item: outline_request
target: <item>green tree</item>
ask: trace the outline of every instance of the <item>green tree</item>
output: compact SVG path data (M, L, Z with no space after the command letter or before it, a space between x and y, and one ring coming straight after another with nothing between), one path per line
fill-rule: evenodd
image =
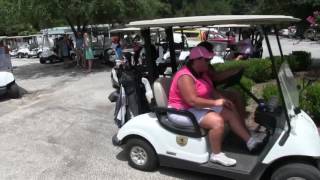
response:
M221 0L217 1L205 0L187 0L180 2L183 4L174 4L182 7L180 8L182 9L177 9L179 10L175 12L177 16L185 16L204 15L208 15L221 14L219 15L227 14L231 14L231 8L230 4L228 0Z

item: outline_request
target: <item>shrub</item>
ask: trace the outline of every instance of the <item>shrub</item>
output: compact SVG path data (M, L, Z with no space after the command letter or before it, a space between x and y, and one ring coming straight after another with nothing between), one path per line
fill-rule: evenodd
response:
M303 51L293 51L291 55L290 54L289 62L290 66L293 70L294 71L302 71L307 69L311 64L311 53L310 53Z
M299 99L300 101L300 108L307 112L308 114L312 116L316 124L320 125L320 82L318 82L307 88ZM277 86L273 84L269 84L264 87L263 91L263 95L262 95L265 101L267 101L273 96L278 96L280 102L280 98Z
M245 71L244 70L244 75L250 79L254 80L256 83L265 82L270 81L268 80L274 79L274 76L272 70L272 64L270 58L260 59L258 59L254 58L256 59L252 59L245 61L226 61L225 63L221 64L215 64L214 66L217 71L222 71L228 69L243 67ZM305 70L310 66L311 62L311 54L307 52L303 51L295 51L290 55L286 55L285 54L284 59L288 61L289 65L293 71L298 71ZM279 68L282 63L281 57L280 56L276 56L274 57L275 59L276 69L280 69Z
M320 82L318 82L307 88L300 99L300 103L302 108L312 116L313 116L313 120L318 124L320 123Z
M255 84L253 80L252 82L252 80L245 77L242 77L241 81L240 81L243 86L250 91L251 91L252 88ZM243 91L240 87L241 86L236 85L230 88L233 89L235 91L240 92L241 95L244 99L247 105L248 105L248 104L250 97L251 96L248 96L246 92Z
M271 61L267 60L254 60L250 61L246 61L248 62L246 65L244 73L245 76L253 80L257 83L266 82L272 79L273 78L272 74Z
M223 64L219 64L215 65L214 66L217 71L222 71L228 69L244 67L244 76L258 83L263 82L269 81L272 77L271 65L271 61L262 59L250 59L250 61L228 61Z
M268 84L264 87L263 91L263 95L262 93L263 98L266 102L270 100L270 98L274 96L278 96L279 98L279 94L278 87L276 85L272 84Z

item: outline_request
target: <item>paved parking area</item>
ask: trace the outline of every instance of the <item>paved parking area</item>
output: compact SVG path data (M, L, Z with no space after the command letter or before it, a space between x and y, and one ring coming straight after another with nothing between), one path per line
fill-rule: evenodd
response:
M161 168L157 171L151 173L138 171L129 167L121 148L112 146L111 137L117 130L112 118L114 106L107 99L108 94L112 92L110 77L110 69L104 66L96 67L93 73L87 75L77 68L64 69L62 64L40 64L37 59L13 59L15 79L25 93L20 100L0 99L0 179L13 179L17 180L34 179L56 179L60 180L67 179L180 179L223 179L216 177L169 168ZM313 42L301 42L309 45L305 48L313 51L313 56L319 58L319 44L310 44ZM299 49L307 45L301 44L293 47ZM289 45L295 40L286 40ZM288 48L285 52L292 49Z

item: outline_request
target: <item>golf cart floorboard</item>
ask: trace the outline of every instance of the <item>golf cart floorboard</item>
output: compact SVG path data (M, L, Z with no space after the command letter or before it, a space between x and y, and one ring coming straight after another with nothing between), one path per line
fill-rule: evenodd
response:
M209 162L202 165L200 166L204 167L213 168L219 170L225 171L236 172L242 174L250 174L250 173L256 165L257 164L257 160L258 158L254 156L245 155L241 155L239 154L226 152L227 156L233 158L237 160L237 164L235 166L231 167L226 167L215 163Z
M222 176L230 178L243 179L247 179L253 173L254 169L259 163L259 153L252 154L248 151L244 142L239 138L231 132L225 137L222 151L229 157L233 158L237 160L237 165L230 167L226 167L222 165L216 163L208 162L203 164L199 164L187 161L177 159L173 160L165 156L161 156L161 164L165 166L191 170L208 174Z
M233 133L229 132L227 136L225 137L224 142L222 147L222 151L229 157L233 158L237 160L237 162L236 166L232 167L229 168L236 171L238 171L245 172L246 174L251 172L257 164L259 159L259 152L254 153L250 153L246 147L246 143ZM222 166L220 165L214 164L214 166Z

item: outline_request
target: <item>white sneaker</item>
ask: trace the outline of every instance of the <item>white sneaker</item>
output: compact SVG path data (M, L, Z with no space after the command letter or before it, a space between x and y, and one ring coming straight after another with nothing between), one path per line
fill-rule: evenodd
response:
M248 147L249 151L253 151L256 150L257 147L261 144L262 144L266 136L265 134L259 133L259 134L257 133L255 134L253 134L247 142L246 145L247 143L247 149Z
M255 140L256 141L262 143L266 137L266 133L256 132L251 134L253 135L252 136Z
M214 154L212 153L210 156L210 161L216 163L220 164L224 166L232 166L236 165L237 161L234 159L227 157L224 153Z

